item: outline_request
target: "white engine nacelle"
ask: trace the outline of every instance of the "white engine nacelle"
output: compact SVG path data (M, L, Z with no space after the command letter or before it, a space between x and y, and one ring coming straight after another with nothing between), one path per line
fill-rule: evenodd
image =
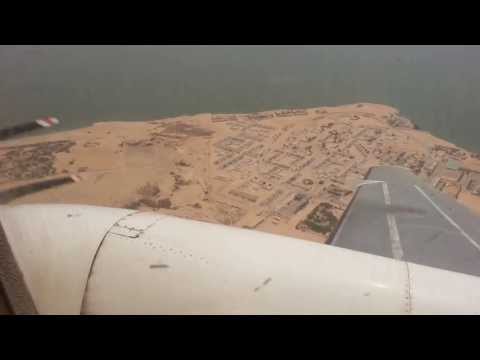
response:
M480 314L480 278L302 240L255 231L130 210L78 205L22 205L0 208L0 220L4 234L0 234L0 250L11 254L1 254L1 260L9 257L16 261L18 274L12 278L7 272L12 270L0 265L0 279L16 313L35 312L42 314Z

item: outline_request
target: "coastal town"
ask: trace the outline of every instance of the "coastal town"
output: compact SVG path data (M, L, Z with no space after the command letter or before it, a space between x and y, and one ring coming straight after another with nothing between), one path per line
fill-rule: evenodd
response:
M127 208L158 212L201 221L207 221L321 242L327 241L353 196L357 187L364 179L370 168L380 165L393 165L407 168L432 186L480 214L480 156L418 129L395 108L378 104L358 103L343 106L277 110L246 114L203 114L142 122L102 122L86 128L6 141L0 145L0 190L4 192L28 182L74 174L80 181L32 193L9 197L8 204L39 203L70 203Z

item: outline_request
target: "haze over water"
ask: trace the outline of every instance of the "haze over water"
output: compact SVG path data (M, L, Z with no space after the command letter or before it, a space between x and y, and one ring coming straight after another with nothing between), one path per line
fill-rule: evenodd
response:
M0 46L0 122L2 126L31 120L43 116L55 116L63 120L59 130L86 126L97 121L137 121L200 113L242 113L284 108L297 108L340 105L357 102L368 102L386 104L397 108L421 128L470 150L480 152L480 46Z

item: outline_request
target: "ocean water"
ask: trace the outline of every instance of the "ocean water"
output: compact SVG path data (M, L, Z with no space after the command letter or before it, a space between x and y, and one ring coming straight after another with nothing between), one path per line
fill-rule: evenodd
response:
M339 105L356 102L369 102L386 104L397 108L421 128L470 150L480 152L480 46L100 46L0 46L0 125L8 125L23 122L42 116L57 116L63 123L55 129L62 130L85 126L94 122L115 120L136 121L207 112L221 113L258 111L281 108L296 108Z

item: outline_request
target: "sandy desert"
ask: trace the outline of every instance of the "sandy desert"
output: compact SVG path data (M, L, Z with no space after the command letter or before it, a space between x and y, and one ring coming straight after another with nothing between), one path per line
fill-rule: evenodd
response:
M357 188L371 167L384 164L406 167L442 192L447 193L480 215L480 156L418 129L395 108L378 104L358 103L343 106L302 109L284 109L248 114L202 114L140 122L104 122L85 128L6 141L0 145L0 190L4 196L3 203L13 204L36 203L73 203L117 207L159 212L192 219L235 226L321 242L326 242ZM15 189L41 180L65 177L75 174L77 181L31 193L18 193Z

